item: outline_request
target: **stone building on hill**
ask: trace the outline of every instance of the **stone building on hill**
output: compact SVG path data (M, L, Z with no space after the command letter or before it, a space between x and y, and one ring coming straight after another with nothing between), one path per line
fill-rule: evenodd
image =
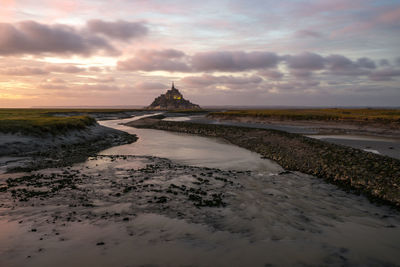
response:
M174 83L172 83L172 86L170 90L156 98L154 100L151 105L147 107L147 109L154 110L170 110L197 109L201 109L200 106L192 103L188 100L184 99L183 95L179 92L179 90L174 87Z

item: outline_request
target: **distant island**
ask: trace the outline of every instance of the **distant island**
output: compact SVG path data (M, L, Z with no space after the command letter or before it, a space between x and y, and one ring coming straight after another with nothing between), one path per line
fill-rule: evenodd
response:
M153 110L181 110L194 109L199 110L201 109L199 105L191 103L189 100L184 99L183 95L179 92L179 90L175 88L174 83L172 83L172 85L171 89L166 92L165 94L161 94L159 97L155 98L151 105L146 108L146 109Z

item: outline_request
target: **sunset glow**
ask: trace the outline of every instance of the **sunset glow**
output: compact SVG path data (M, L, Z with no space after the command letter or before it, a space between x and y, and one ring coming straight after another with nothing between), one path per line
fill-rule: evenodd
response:
M178 0L168 1L103 1L84 0L80 1L53 1L1 0L0 19L0 107L65 106L87 106L148 105L154 97L169 88L172 81L188 98L201 105L284 105L307 106L398 106L400 95L400 51L398 47L400 23L400 2L391 0L377 1L366 0L310 1L202 1L198 2Z

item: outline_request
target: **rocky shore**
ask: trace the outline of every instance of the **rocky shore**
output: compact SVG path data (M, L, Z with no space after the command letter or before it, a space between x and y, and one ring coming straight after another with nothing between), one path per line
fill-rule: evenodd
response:
M293 120L289 119L265 117L247 116L242 116L214 113L209 113L206 118L222 122L254 123L266 125L279 125L299 127L304 127L313 131L317 134L342 134L363 135L367 135L391 138L395 138L398 139L400 135L400 123L395 123L387 124L369 121L350 121L332 120L328 121L316 120Z
M217 125L213 125L179 122L163 121L152 118L147 118L126 124L126 125L139 128L147 128L187 133L222 138L234 144L256 152L267 158L275 161L288 171L298 171L325 179L327 182L335 184L344 189L359 194L365 194L371 201L382 204L387 204L400 210L400 160L378 155L360 150L329 143L309 138L302 135L273 130Z

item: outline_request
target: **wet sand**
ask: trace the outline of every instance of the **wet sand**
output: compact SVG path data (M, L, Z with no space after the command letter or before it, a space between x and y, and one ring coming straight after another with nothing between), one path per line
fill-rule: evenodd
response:
M273 266L361 266L393 266L399 263L400 215L389 208L375 206L362 197L343 192L319 179L299 173L284 173L248 171L230 171L177 164L167 159L142 156L98 156L69 168L34 172L35 179L25 178L14 186L9 182L10 189L1 194L0 223L2 229L0 239L0 266L71 266L84 265L107 266L183 265L200 266L264 266L269 264ZM30 190L51 193L24 199ZM70 179L68 185L58 190L62 179ZM14 199L11 193L13 189L19 192Z

